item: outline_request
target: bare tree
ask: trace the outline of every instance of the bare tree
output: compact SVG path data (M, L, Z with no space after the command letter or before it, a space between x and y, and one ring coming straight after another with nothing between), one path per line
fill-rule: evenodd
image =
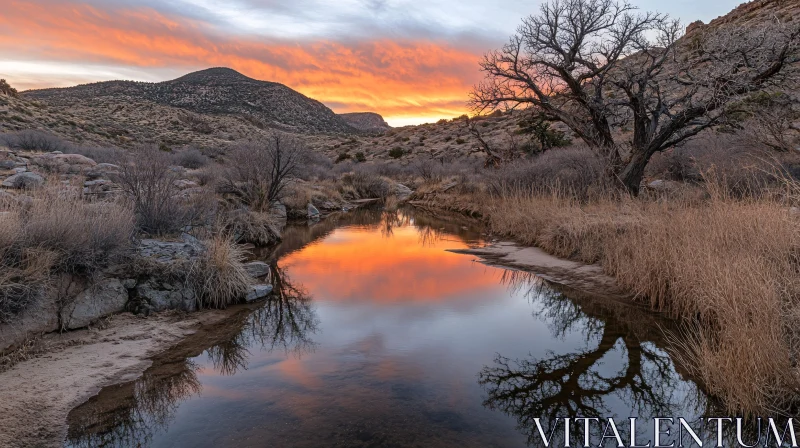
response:
M796 58L800 27L776 21L761 25L736 25L702 28L683 38L680 23L658 13L637 14L633 6L613 0L551 0L542 6L539 14L528 17L502 49L488 53L480 64L487 79L472 90L471 104L478 113L488 109L526 107L550 119L562 122L608 161L610 174L632 193L637 193L646 166L652 156L724 121L728 104L735 98L761 89L777 79ZM615 137L613 128L632 124L633 138L624 144Z
M227 191L233 193L249 206L258 211L266 211L284 196L284 191L290 180L297 175L306 154L305 148L299 140L281 134L275 133L264 142L252 142L240 145L232 150L229 157L229 167L226 174L223 187Z

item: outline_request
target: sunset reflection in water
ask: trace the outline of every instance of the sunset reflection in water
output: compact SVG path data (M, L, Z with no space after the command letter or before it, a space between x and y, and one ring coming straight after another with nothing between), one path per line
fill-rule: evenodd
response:
M273 264L277 295L223 328L207 330L196 347L189 340L156 361L141 380L106 390L70 414L70 434L66 446L215 446L315 446L524 447L531 441L531 417L576 409L589 409L624 417L657 411L689 416L696 415L697 387L677 375L660 331L650 315L580 297L569 298L528 274L482 265L472 257L446 251L483 243L481 231L455 219L438 220L419 213L364 210L328 219L315 225L286 228L282 245L259 257Z

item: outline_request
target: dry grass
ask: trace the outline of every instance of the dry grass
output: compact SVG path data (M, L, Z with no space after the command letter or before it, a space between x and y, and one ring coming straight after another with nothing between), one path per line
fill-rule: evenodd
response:
M242 209L236 209L227 211L221 214L220 221L218 227L231 234L235 241L239 243L250 243L260 246L268 246L277 243L280 239L280 232L277 225L269 214Z
M737 199L711 184L705 201L689 200L597 199L582 203L561 197L515 194L493 197L485 194L469 197L494 232L514 237L524 243L539 246L556 255L591 263L598 263L624 287L652 306L685 321L688 329L681 360L705 385L709 392L721 398L730 411L747 413L783 409L796 402L800 391L800 375L794 361L798 353L800 313L800 219L787 211L788 202L771 199Z
M49 287L54 274L65 273L89 275L117 260L129 248L134 229L134 219L131 211L116 203L86 203L79 194L80 190L51 179L44 187L30 192L32 199L29 203L15 201L4 204L5 211L0 215L0 321L10 321L35 300L43 296Z
M230 239L222 235L218 235L205 241L206 250L199 260L193 265L189 276L198 294L199 306L210 308L224 308L231 304L237 303L245 297L252 282L251 278L244 267L245 252Z

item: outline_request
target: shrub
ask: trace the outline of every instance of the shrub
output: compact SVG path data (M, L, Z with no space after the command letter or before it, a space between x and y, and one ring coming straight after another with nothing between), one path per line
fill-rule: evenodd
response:
M466 141L465 140L461 138L457 138L456 140L456 144L464 144Z
M246 205L257 211L267 211L284 196L286 187L292 179L296 178L308 153L302 143L294 138L279 134L274 134L264 142L251 142L234 147L229 155L228 165L223 184L225 191L233 194Z
M346 175L342 179L344 185L352 187L352 191L358 197L351 197L346 199L386 198L391 193L391 184L385 179L376 175L360 170ZM341 193L346 196L350 192L346 190Z
M160 235L181 232L185 227L204 222L212 206L207 197L198 194L193 200L183 198L174 183L180 178L178 173L169 168L170 157L153 147L147 147L140 150L135 160L131 160L121 165L119 175L115 178L132 202L138 228L145 233Z
M61 138L45 132L36 130L24 130L16 132L2 135L0 138L6 145L13 149L28 151L32 151L51 152L55 151L68 152L71 146Z
M364 153L362 152L357 152L355 155L355 160L360 163L362 163L366 161L366 157Z
M65 153L82 155L91 159L98 163L102 163L119 164L128 158L128 153L122 149L113 147L73 146L64 151Z
M404 156L405 155L405 151L400 147L393 147L388 153L388 154L391 158L398 159Z
M18 202L5 204L6 213L0 214L0 322L8 322L29 306L34 301L44 296L52 284L53 274L62 273L89 275L123 258L130 245L134 227L133 212L117 203L88 203L82 200L77 189L67 187L57 182L48 182L46 186L33 192L31 201L26 205Z
M22 248L39 248L53 252L56 256L55 267L59 272L82 273L90 273L106 266L128 247L134 231L134 220L130 209L113 202L86 203L76 192L60 189L59 184L49 187L36 191L30 208L21 213L23 229L20 242Z
M339 163L343 161L351 159L351 155L347 152L343 152L338 155L335 161L335 163Z
M193 265L189 275L190 280L195 290L198 294L198 307L213 308L224 308L231 304L241 301L247 294L252 281L244 266L245 252L229 238L219 235L204 242L206 249L197 262Z
M546 152L528 161L518 161L511 165L503 166L489 176L490 191L497 195L501 195L516 192L572 195L581 198L585 199L594 193L599 193L609 187L607 178L605 174L603 161L592 151L583 147L562 149L554 149Z
M173 157L173 163L188 169L198 169L206 166L209 162L209 158L203 154L196 148L190 148L185 150L175 153Z
M2 93L10 96L17 97L18 93L16 89L11 86L10 85L5 79L0 79L0 93Z
M256 212L243 209L236 209L227 211L221 215L221 226L232 239L238 243L251 243L258 246L268 246L280 241L280 233L276 224L267 213Z

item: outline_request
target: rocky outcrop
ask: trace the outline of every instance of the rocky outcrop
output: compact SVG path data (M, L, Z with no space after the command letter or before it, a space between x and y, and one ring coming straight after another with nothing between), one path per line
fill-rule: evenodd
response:
M94 284L77 296L62 312L62 328L71 330L86 327L103 317L124 311L129 298L128 291L119 279L112 278L102 280Z
M358 113L349 113L339 114L340 117L352 127L361 131L372 133L380 133L392 129L392 127L385 121L381 115L373 112L360 112Z
M39 187L43 185L45 181L43 177L33 172L24 172L15 174L5 179L2 183L2 187L16 189L29 189Z

